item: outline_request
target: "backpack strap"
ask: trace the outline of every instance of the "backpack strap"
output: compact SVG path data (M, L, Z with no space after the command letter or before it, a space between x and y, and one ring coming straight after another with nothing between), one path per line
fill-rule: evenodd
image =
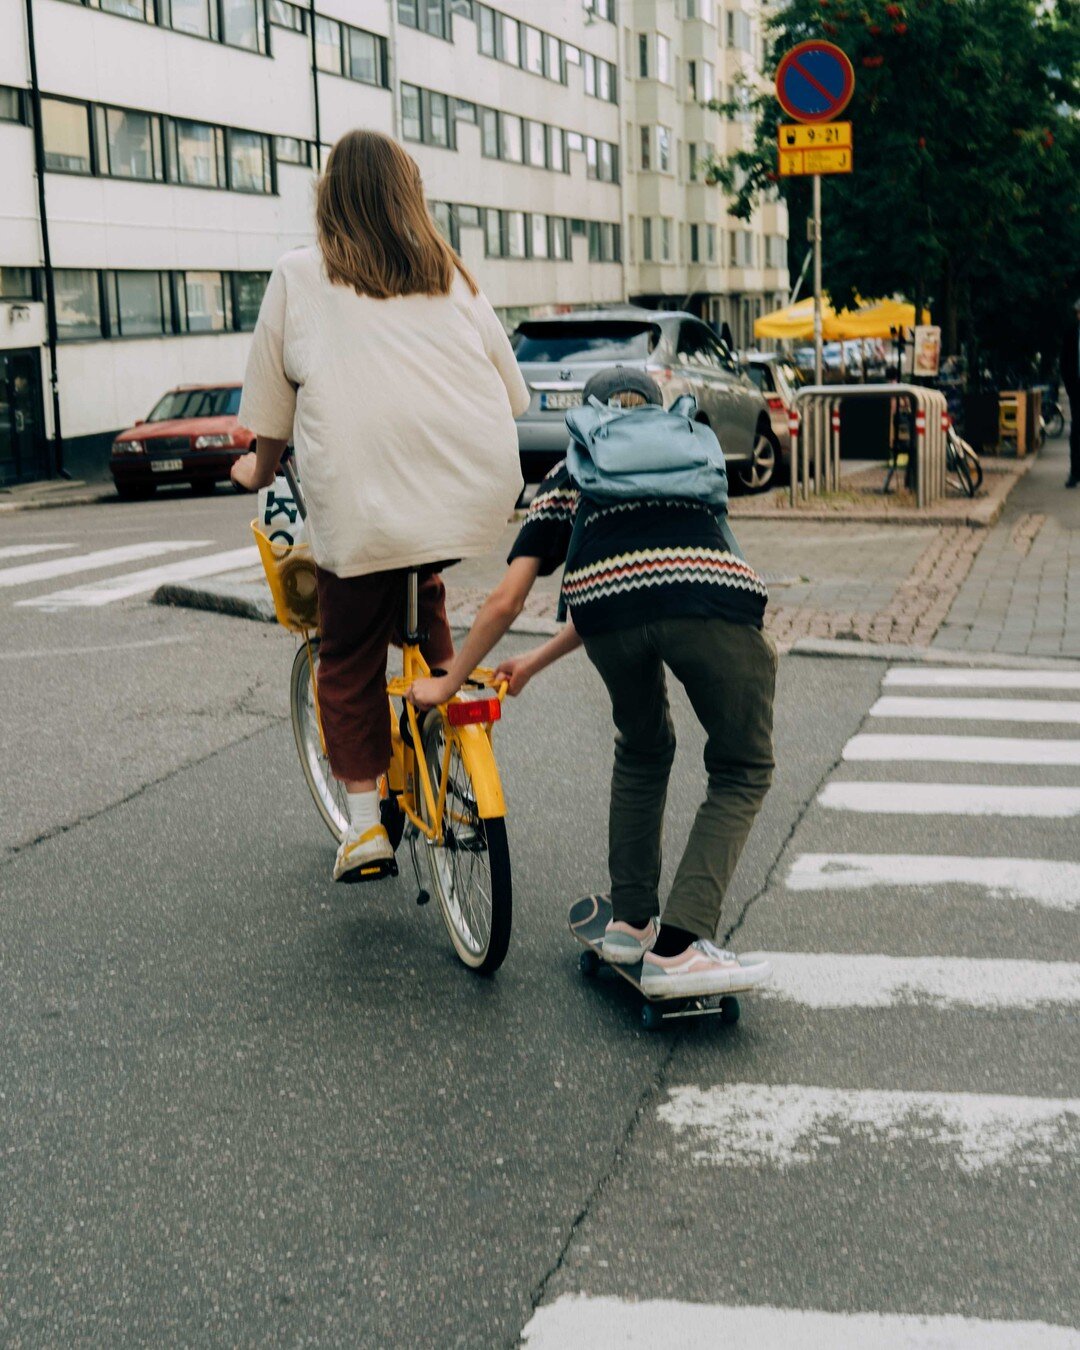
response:
M583 533L586 501L585 494L578 488L579 498L571 534L567 547L566 556L567 561L571 557L580 541ZM561 584L556 617L558 623L565 623L569 617L567 602L564 589ZM565 584L565 564L563 581Z

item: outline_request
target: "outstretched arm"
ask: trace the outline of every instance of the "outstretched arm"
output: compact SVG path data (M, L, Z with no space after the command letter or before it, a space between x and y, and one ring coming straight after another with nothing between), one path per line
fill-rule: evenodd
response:
M519 695L531 678L540 671L582 645L582 641L571 619L561 630L546 643L520 656L501 661L495 673L496 682L507 681L508 691L513 696Z
M417 680L411 685L407 697L417 708L426 709L451 699L474 669L503 636L520 613L538 575L541 559L532 557L518 557L511 562L502 580L483 604L464 643L456 654L445 675Z

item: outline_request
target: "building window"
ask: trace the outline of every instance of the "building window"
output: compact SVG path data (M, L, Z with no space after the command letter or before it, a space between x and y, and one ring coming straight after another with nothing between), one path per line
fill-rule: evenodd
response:
M608 62L585 51L582 55L585 89L586 94L611 103L617 102L615 67Z
M248 50L259 52L265 51L265 17L262 0L220 0L223 23L223 41L227 44Z
M230 316L227 311L226 290L223 274L219 272L187 272L183 274L181 288L183 316L182 329L189 333L221 332L231 327Z
M571 256L569 220L563 218L550 218L550 256L555 260L568 260Z
M447 95L403 84L401 88L402 106L402 138L446 148L456 148L454 129L454 123L450 116L450 101Z
M398 0L398 19L404 25L447 40L451 39L450 0Z
M522 30L522 40L523 68L530 73L544 75L543 35L539 30L525 25Z
M727 44L729 48L745 51L750 51L752 46L751 25L749 15L740 10L728 10L727 15Z
M670 84L672 80L671 69L671 51L669 38L661 34L657 34L655 39L656 45L656 77L660 82Z
M543 73L550 80L561 83L565 83L565 71L560 40L552 34L544 34L544 64Z
M270 8L269 17L272 24L303 34L307 34L307 12L289 0L270 0Z
M588 225L589 253L590 261L605 262L618 262L620 253L619 226L611 223L590 221Z
M235 327L240 331L252 331L255 327L264 292L269 279L269 272L252 272L250 273L234 273L232 277L233 289L233 308L235 319Z
M25 123L25 103L23 90L0 86L0 122Z
M176 31L207 38L215 38L219 36L217 29L218 14L216 5L212 5L208 0L170 0L169 8L170 26Z
M275 154L277 162L305 166L310 166L312 162L312 147L311 143L292 137L275 137Z
M509 211L505 213L505 221L506 253L509 258L526 258L526 244L525 213L520 211Z
M229 152L229 185L232 190L269 194L273 191L269 138L259 133L233 130L228 132Z
M498 53L497 26L497 17L494 11L484 5L480 5L477 10L478 46L480 53L496 59Z
M481 134L481 150L484 157L497 159L499 155L499 143L498 126L499 116L496 110L488 108L480 108L479 115Z
M652 261L653 255L653 242L652 219L648 217L642 217L642 255L643 261Z
M316 16L315 25L316 65L320 71L339 75L343 73L343 67L341 41L341 26L337 21Z
M686 18L691 19L699 19L710 24L714 23L714 0L686 0Z
M698 145L692 142L688 144L688 177L691 182L697 181L698 177L697 170L697 163Z
M527 130L528 157L530 165L538 167L547 167L547 138L545 124L533 121L526 122Z
M152 23L155 23L154 0L99 0L99 7L103 12Z
M484 212L485 256L498 258L502 256L502 237L500 213L496 210L489 209Z
M505 62L514 66L520 66L521 62L520 41L520 33L518 20L506 15L499 15L500 29L500 58Z
M226 183L224 159L223 133L221 129L209 125L177 119L172 125L175 138L175 159L177 179L183 185L210 187L224 187Z
M99 165L101 172L117 177L154 181L163 181L164 170L161 119L155 115L115 108L100 108L96 110L99 132Z
M599 181L618 182L617 163L617 147L610 143L596 140L587 136L585 143L587 170L587 177Z
M357 29L349 28L348 33L349 73L350 79L382 87L385 86L385 62L382 39L373 34Z
M529 216L530 246L530 256L537 258L547 258L549 252L548 243L548 223L546 215L533 214Z
M41 102L46 168L54 171L85 174L92 173L89 109L86 104L43 98Z
M0 267L0 300L35 300L39 299L38 276L36 269L25 267Z
M501 156L504 160L520 163L523 159L522 119L516 116L502 113L500 117L500 130Z
M471 205L458 205L456 209L458 227L481 228L481 209Z
M672 218L668 217L661 217L661 260L665 262L671 262L672 230Z
M660 172L669 172L671 165L671 128L659 125L656 129L657 139L657 152L658 168Z
M700 253L699 226L696 224L690 224L690 252L691 262L696 263L700 262Z
M642 33L638 35L638 73L640 78L647 79L650 72L649 63L648 38L646 34Z
M709 223L706 227L707 255L708 262L716 262L717 250L716 226Z
M560 172L567 171L567 159L564 133L560 128L548 127L548 164L551 169Z
M109 335L126 337L141 336L159 336L172 330L171 297L165 275L155 271L118 271L106 274L106 291L109 303Z
M652 128L648 126L641 126L640 131L640 160L639 167L642 172L650 172L652 165Z
M56 269L53 274L58 335L62 341L102 337L100 296L97 272L90 270Z
M457 248L456 233L453 207L447 202L431 202L429 208L434 222L440 234L452 247Z
M615 22L615 0L586 0L585 8L600 18Z

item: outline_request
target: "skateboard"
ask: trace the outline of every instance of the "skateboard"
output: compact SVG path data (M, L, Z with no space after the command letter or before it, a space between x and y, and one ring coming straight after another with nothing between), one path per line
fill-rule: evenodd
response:
M611 903L606 895L589 895L571 905L568 917L570 931L584 948L579 957L579 968L585 977L594 977L605 967L615 972L635 988L645 1001L641 1008L641 1024L648 1030L658 1029L665 1021L689 1017L716 1015L724 1025L734 1025L740 1017L740 1001L732 994L677 996L659 999L645 993L640 982L642 962L627 965L608 962L600 952L605 929L612 916Z

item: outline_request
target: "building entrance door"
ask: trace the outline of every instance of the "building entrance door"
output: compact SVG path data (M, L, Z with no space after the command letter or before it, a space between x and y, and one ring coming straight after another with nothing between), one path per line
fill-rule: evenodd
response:
M10 351L0 351L0 485L29 481L47 475L47 466L40 369L40 352L36 349Z

